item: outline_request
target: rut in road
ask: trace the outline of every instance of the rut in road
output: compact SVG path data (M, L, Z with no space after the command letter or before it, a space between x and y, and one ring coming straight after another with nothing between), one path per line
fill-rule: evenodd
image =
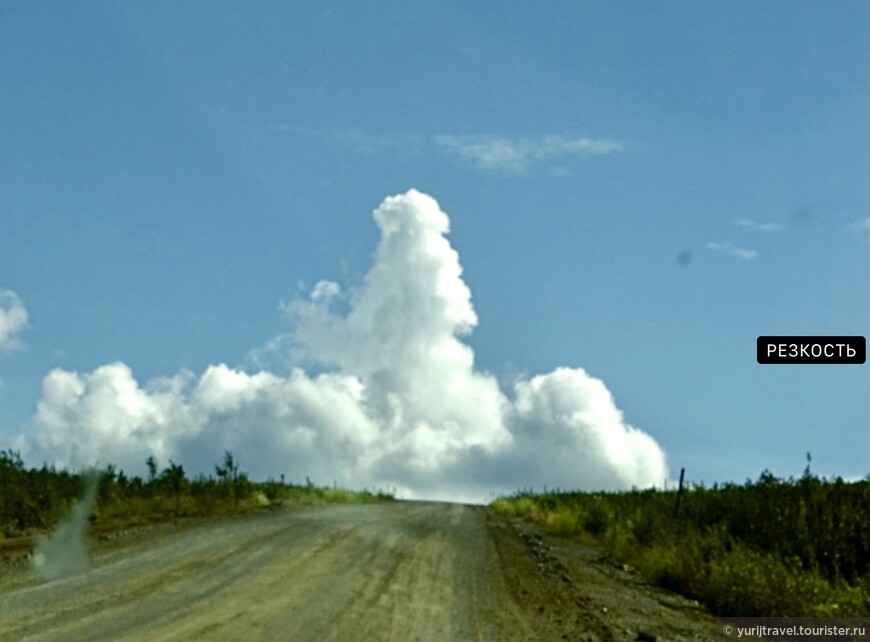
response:
M494 529L495 516L482 507L440 503L398 502L386 504L334 506L247 516L138 539L113 550L97 550L90 572L44 583L31 569L17 569L0 578L0 640L121 640L531 640L558 639L607 640L624 638L563 595L554 600L555 588L535 576L535 559L524 551L520 538L502 523Z

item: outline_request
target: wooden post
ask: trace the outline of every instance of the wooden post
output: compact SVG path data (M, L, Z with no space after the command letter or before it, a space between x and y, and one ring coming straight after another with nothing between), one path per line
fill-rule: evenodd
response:
M675 521L678 517L678 514L680 505L681 495L683 490L684 476L685 472L685 468L681 468L681 472L680 477L678 491L675 508L674 517Z

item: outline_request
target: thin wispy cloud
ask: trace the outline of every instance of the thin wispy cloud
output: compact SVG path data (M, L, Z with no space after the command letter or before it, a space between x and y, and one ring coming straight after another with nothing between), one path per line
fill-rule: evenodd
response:
M369 154L388 149L400 147L408 147L419 144L420 136L393 137L389 136L379 136L366 133L353 129L341 129L325 130L286 124L276 123L270 127L275 131L287 134L293 134L322 139L350 147L358 152Z
M577 157L581 158L604 155L623 151L623 144L614 141L557 135L551 135L534 138L520 138L516 139L494 136L471 136L441 135L434 138L436 144L449 154L469 162L475 166L487 170L499 170L520 173L528 170L533 164L544 161Z
M17 348L20 344L17 335L27 324L28 314L18 295L12 290L0 289L0 349L7 350Z
M853 230L864 236L870 243L870 217L866 217L866 218L856 221L848 227Z
M371 135L355 130L346 130L333 132L333 137L336 142L352 146L358 151L367 153L371 153L383 150L402 146L405 147L418 144L419 140L417 136L409 136L402 138L396 138L385 136L377 136Z
M450 158L483 170L523 173L538 165L546 164L553 175L565 175L569 172L564 166L550 163L576 158L584 158L607 155L625 150L624 144L615 141L563 135L551 135L515 138L492 135L460 135L446 134L431 136L416 134L405 134L381 136L355 130L337 129L319 129L280 123L271 125L272 130L285 134L313 137L348 147L357 152L368 154L389 151L416 154L430 153L433 147Z
M755 250L750 250L734 246L733 247L730 243L710 242L707 245L708 249L718 252L720 252L737 259L749 261L755 258L759 253Z
M773 232L781 230L784 226L782 224L772 223L762 223L746 218L738 218L733 222L737 225L741 227L763 232Z

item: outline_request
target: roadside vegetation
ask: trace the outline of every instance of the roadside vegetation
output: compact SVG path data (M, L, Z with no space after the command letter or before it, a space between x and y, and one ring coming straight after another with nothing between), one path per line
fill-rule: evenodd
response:
M614 493L553 492L541 494L523 492L494 501L491 507L504 516L525 518L547 533L600 546L614 562L632 567L653 583L698 600L714 614L724 616L870 616L870 479L855 483L824 480L811 474L808 467L801 479L778 479L765 470L756 482L684 488L677 507L677 491L649 490Z
M345 503L364 503L394 500L393 495L380 491L352 491L334 487L318 487L306 479L306 485L285 484L283 479L260 482L251 481L230 452L225 453L224 461L215 465L215 475L188 477L182 466L171 461L161 470L154 456L146 459L147 477L127 476L111 464L97 471L70 472L46 466L27 469L17 451L0 451L0 538L19 538L50 529L68 514L74 503L84 495L88 477L95 472L98 478L96 501L89 518L93 528L104 529L192 517L212 517L288 506Z

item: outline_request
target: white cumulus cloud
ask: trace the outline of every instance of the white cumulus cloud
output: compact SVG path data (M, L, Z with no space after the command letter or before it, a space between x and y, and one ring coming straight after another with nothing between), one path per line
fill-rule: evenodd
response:
M560 368L550 373L519 380L511 391L502 391L494 375L475 369L473 351L463 340L478 323L458 257L446 237L450 221L433 198L413 190L385 200L373 214L381 234L374 261L361 286L346 292L330 280L317 283L308 298L284 305L294 321L294 330L271 344L279 358L292 357L285 376L267 370L251 373L222 364L211 366L199 376L186 372L140 385L124 363L106 364L87 374L55 369L44 378L41 402L27 434L18 441L26 456L65 466L84 466L97 461L116 464L135 474L150 454L164 463L171 457L192 472L207 472L230 449L248 472L259 479L284 473L290 481L310 477L317 483L337 482L354 487L397 487L402 496L481 501L491 492L505 493L527 486L597 489L614 489L662 484L668 475L664 453L651 436L627 424L605 384L578 368ZM300 361L317 366L321 374L313 375L297 366ZM339 299L347 303L345 313L334 312L332 303Z
M27 325L28 314L18 295L13 290L0 289L0 349L11 349L19 346L19 342L16 335Z

